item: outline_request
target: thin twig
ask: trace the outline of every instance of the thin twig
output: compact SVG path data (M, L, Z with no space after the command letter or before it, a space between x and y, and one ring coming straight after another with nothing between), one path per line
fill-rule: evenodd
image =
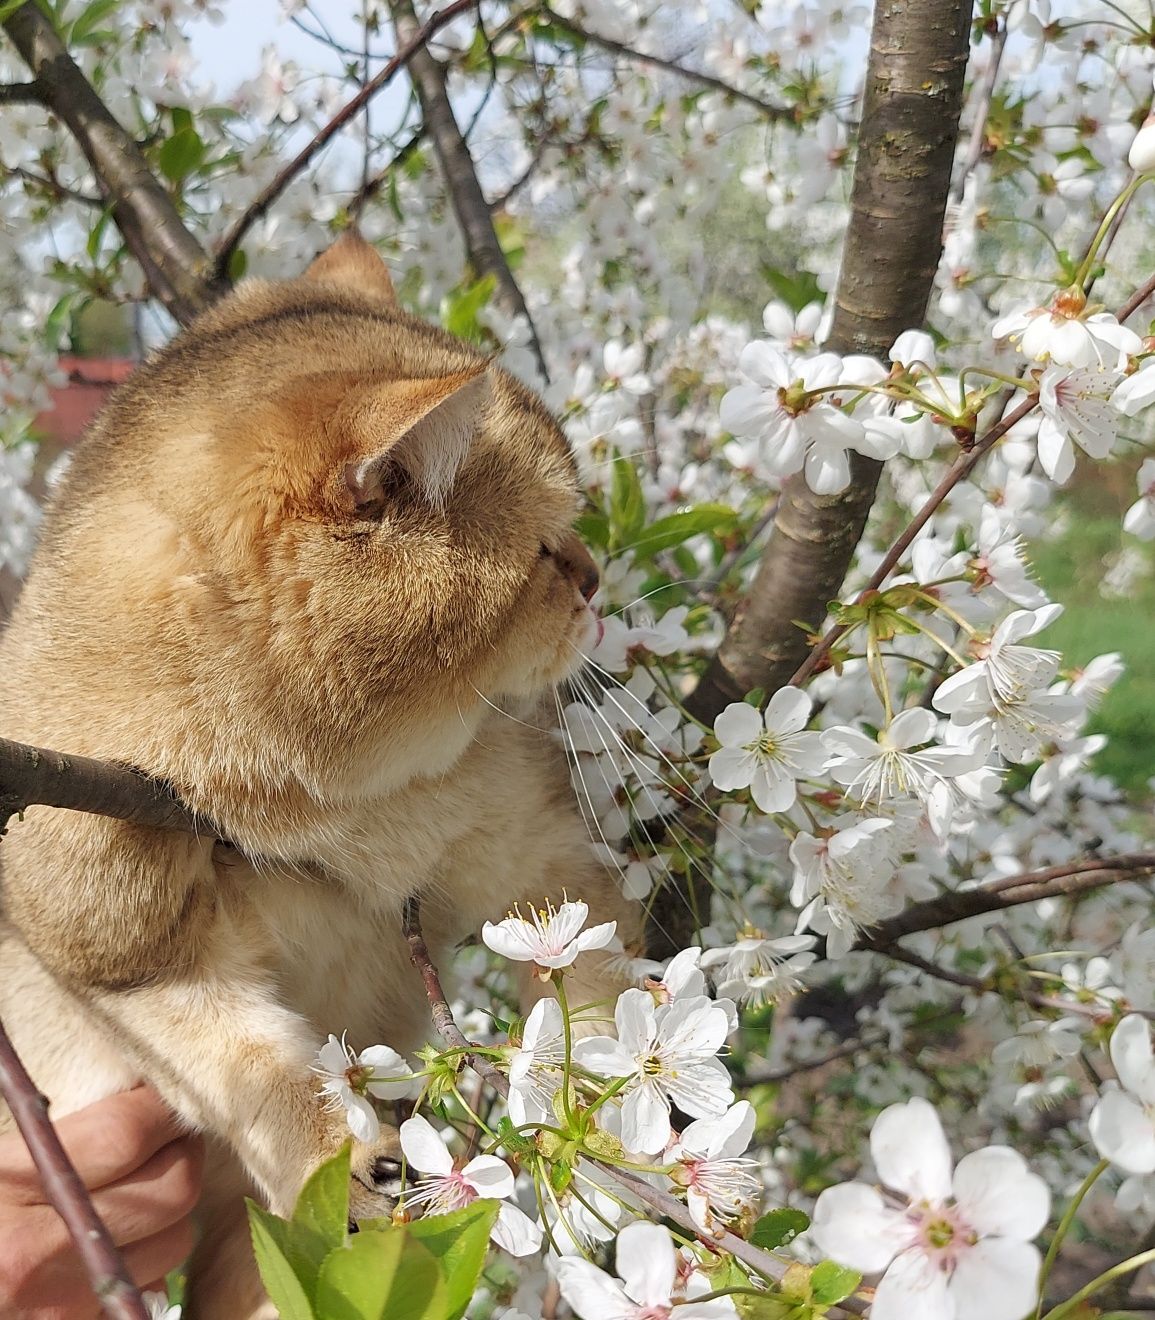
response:
M247 233L332 138L360 111L362 107L423 49L429 38L458 15L475 7L479 0L454 0L443 9L435 12L421 24L391 60L368 82L359 91L263 189L227 233L216 254L215 265L218 276L226 275L233 254Z
M26 82L10 84L0 84L0 105L31 104L44 102L46 89L44 84L38 78Z
M84 193L66 186L53 177L40 175L24 167L9 167L6 171L10 177L16 177L48 192L58 201L74 201L92 209L103 210L107 204L101 197Z
M992 47L987 65L980 81L973 90L975 109L966 155L952 182L948 198L948 208L958 204L963 198L966 182L977 166L984 153L986 142L986 126L1008 36L1007 24L1004 18L992 40Z
M18 1057L8 1035L0 1023L0 1091L25 1142L49 1200L66 1225L93 1290L110 1320L149 1320L146 1306L119 1252L94 1207L88 1191L64 1149L48 1116L46 1100L40 1093Z
M476 1053L476 1049L457 1026L423 935L420 922L420 900L414 895L405 900L402 921L403 933L409 947L411 959L423 981L435 1028L447 1046L464 1052L470 1067L504 1097L509 1093L509 1081L487 1060ZM788 1268L787 1263L727 1231L716 1237L703 1238L684 1204L671 1195L628 1173L588 1156L590 1163L622 1188L630 1197L654 1210L659 1216L671 1219L712 1250L722 1249L741 1260L765 1278L781 1279ZM862 1315L866 1310L864 1304L848 1299L839 1305L850 1314Z
M762 115L774 121L797 122L798 117L793 107L779 105L767 102L713 75L687 67L674 61L642 51L592 31L559 14L548 6L542 6L539 12L552 24L608 52L636 62L646 64L686 79L699 85L722 93L754 108Z

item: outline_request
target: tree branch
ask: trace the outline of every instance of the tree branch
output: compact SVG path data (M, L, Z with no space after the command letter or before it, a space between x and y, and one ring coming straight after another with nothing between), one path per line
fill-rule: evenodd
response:
M876 6L849 220L827 349L839 353L866 353L883 358L899 332L922 324L942 246L942 225L958 129L969 44L971 6L968 0L896 0ZM875 495L881 464L852 454L850 485L837 496L814 495L799 473L784 484L774 528L747 597L687 706L696 717L709 723L725 705L757 687L771 692L784 685L806 656L807 639L797 620L818 627L840 588Z
M68 755L0 738L0 832L4 831L11 816L22 813L29 806L42 805L102 815L150 828L206 834L215 832L211 823L191 812L163 782L127 767L80 756Z
M27 3L3 20L3 28L35 76L33 85L41 90L36 98L68 127L111 203L112 215L132 255L141 266L151 291L179 323L187 323L223 290L209 272L209 261L203 249L185 226L169 194L152 173L134 140L112 115L67 51L50 21L35 2Z
M68 187L52 176L38 174L31 170L19 166L8 168L6 172L11 177L18 178L51 194L56 201L73 201L92 209L103 210L106 202L100 197L90 195Z
M1139 879L1155 873L1155 853L1135 853L1106 858L1091 858L1038 871L1022 873L967 890L953 891L911 906L865 933L854 947L885 953L899 940L911 934L942 927L979 915L1049 898L1072 895L1122 881Z
M44 104L45 88L43 83L38 78L27 82L11 84L0 84L0 106L20 104Z
M547 4L538 11L552 25L560 28L599 48L632 61L660 69L747 104L772 121L797 122L797 115L793 107L769 103L708 73L689 68L672 60L650 54L587 29L554 11Z
M93 1290L110 1320L148 1320L148 1310L107 1230L95 1210L88 1191L64 1149L49 1118L46 1099L40 1095L16 1053L5 1030L0 1023L0 1091L25 1142L50 1202L66 1225Z
M421 25L414 23L409 36L396 53L359 91L268 184L229 230L219 248L214 262L219 279L227 273L232 256L248 232L332 138L361 110L376 93L389 83L399 70L422 56L431 60L424 45L432 35L458 15L475 7L479 0L454 0L442 10L435 12Z
M531 346L542 374L549 380L546 360L525 300L510 268L495 229L491 211L480 185L470 151L455 117L449 97L445 69L424 47L414 51L411 62L411 77L421 105L426 129L439 161L452 208L458 222L470 262L479 275L492 275L496 281L496 300L508 316L523 317L528 325ZM399 42L415 31L417 22L412 0L391 0L391 11Z
M406 900L403 911L403 933L409 946L411 959L424 984L435 1028L447 1046L464 1051L470 1067L504 1097L509 1093L508 1079L487 1060L475 1053L472 1045L457 1026L423 936L420 923L420 901L415 895ZM721 1248L750 1266L764 1278L781 1279L788 1268L787 1263L729 1232L706 1239L694 1223L686 1206L675 1197L622 1170L590 1157L585 1158L636 1201L648 1206L659 1215L673 1220L711 1249ZM866 1307L851 1298L840 1304L847 1313L862 1315Z

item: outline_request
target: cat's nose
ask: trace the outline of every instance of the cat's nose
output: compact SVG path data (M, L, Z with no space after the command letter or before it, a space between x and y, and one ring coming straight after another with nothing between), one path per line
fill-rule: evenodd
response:
M555 562L562 572L567 576L587 602L591 600L599 587L600 577L597 565L580 539L571 533L565 539L554 555Z

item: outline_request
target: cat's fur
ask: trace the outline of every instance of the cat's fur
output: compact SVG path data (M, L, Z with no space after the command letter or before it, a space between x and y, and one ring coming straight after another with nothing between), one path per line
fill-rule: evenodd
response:
M311 1064L326 1032L348 1030L351 1043L411 1048L428 1034L428 1009L398 928L404 896L421 894L425 931L436 958L518 901L581 895L632 942L639 922L592 856L563 761L547 735L494 709L534 698L571 671L595 624L585 598L597 576L570 528L578 503L575 464L561 432L537 397L470 347L398 310L377 253L348 235L297 281L245 283L141 368L113 399L82 445L58 493L28 583L0 650L0 730L10 738L130 764L164 778L226 838L151 831L100 817L33 808L0 845L4 923L0 954L0 1015L57 1116L145 1077L215 1143L189 1313L210 1320L241 1320L258 1306L239 1198L251 1181L277 1211L288 1211L306 1174L347 1136L343 1118L320 1105ZM381 1212L367 1188L378 1156L396 1154L396 1134L387 1128L376 1147L355 1151L357 1204ZM610 969L588 954L583 999L606 993Z

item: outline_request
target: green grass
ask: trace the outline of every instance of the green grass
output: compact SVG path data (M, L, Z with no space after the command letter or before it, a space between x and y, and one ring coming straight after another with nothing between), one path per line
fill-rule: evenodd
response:
M1057 537L1032 544L1030 551L1039 579L1051 597L1065 606L1064 615L1042 635L1044 643L1062 652L1064 669L1083 665L1100 653L1120 651L1127 669L1092 717L1087 730L1107 734L1110 741L1094 762L1094 769L1110 776L1134 796L1146 796L1148 780L1155 775L1155 547L1121 533L1121 512L1103 510L1103 490L1077 490L1064 504L1069 523ZM1101 587L1103 577L1123 545L1138 549L1145 557L1150 570L1137 581L1126 599L1103 598Z

